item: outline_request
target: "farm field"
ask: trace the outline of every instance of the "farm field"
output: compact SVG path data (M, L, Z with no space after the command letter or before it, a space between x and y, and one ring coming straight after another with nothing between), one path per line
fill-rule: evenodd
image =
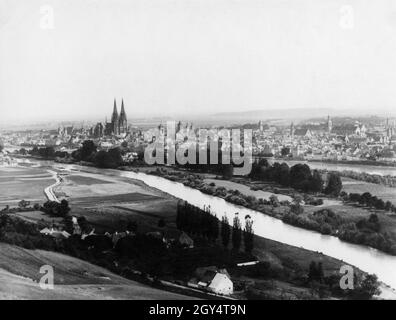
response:
M83 172L73 172L63 175L63 181L55 190L58 197L67 199L74 215L84 215L97 232L113 232L118 230L125 229L126 225L131 221L137 222L139 230L144 232L157 230L158 221L162 218L167 223L174 224L176 212L176 206L177 200L162 192L147 186L142 182L115 176Z
M43 192L44 188L54 183L54 180L51 175L44 169L32 168L6 167L4 168L0 168L0 207L3 207L7 205L14 206L21 200L23 199L28 201L41 203L46 200L45 196Z

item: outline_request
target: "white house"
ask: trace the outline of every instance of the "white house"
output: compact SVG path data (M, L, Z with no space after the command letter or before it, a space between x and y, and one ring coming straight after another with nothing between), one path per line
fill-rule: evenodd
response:
M226 269L219 269L213 265L209 267L197 268L196 273L196 278L191 279L188 284L188 285L192 287L199 288L212 292L216 294L225 295L229 295L233 293L233 284L228 273Z
M40 233L44 235L54 237L52 238L62 239L66 239L70 237L71 236L68 232L64 231L60 231L53 228L49 229L50 228L45 228L41 230Z
M216 273L214 277L207 288L208 288L208 290L213 292L217 294L225 295L229 295L233 293L233 283L229 277L225 274L221 273Z

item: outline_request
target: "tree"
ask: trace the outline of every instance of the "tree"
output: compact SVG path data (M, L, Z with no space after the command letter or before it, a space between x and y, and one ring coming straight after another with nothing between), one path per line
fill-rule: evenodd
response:
M342 183L340 175L337 173L330 173L328 183L325 189L325 194L333 196L338 197L342 189Z
M225 248L227 248L229 243L231 231L230 232L230 227L228 219L225 215L222 217L221 226L221 233L222 243Z
M18 206L22 209L23 209L29 206L30 204L30 202L25 200L21 200L18 204Z
M68 204L67 200L63 200L59 203L55 201L48 201L44 204L42 209L43 211L51 216L58 217L66 217L70 210L69 204Z
M304 191L308 191L309 187L312 177L311 171L308 165L304 164L297 164L293 166L292 166L290 170L290 184L293 188L298 189L300 189Z
M166 223L164 219L162 217L160 220L159 218L158 225L159 228L164 228L166 225Z
M80 227L82 232L87 233L90 231L90 226L88 220L83 216L79 217L78 217L77 221Z
M96 153L93 160L96 165L101 168L116 168L123 164L123 160L121 154L121 152L119 148L114 148L112 149L111 149L107 152L103 150L100 151Z
M279 207L280 205L280 203L278 197L275 195L271 195L269 199L272 206L275 207Z
M368 192L363 193L360 197L359 202L359 203L363 205L370 206L370 204L372 201L373 196Z
M277 182L278 182L283 186L289 186L290 184L290 169L288 165L286 163L282 163L279 168L278 173L278 177Z
M385 210L390 212L392 209L392 203L390 201L386 201L385 206Z
M121 150L118 148L113 148L108 151L108 153L110 156L115 166L119 166L122 165L123 161L121 153Z
M309 264L308 279L310 281L315 281L317 277L317 270L316 263L315 261L311 261L310 266Z
M250 254L252 252L254 245L254 237L253 226L253 222L250 216L248 214L245 218L245 227L243 235L244 235L244 240L245 252Z
M63 199L62 201L61 199L60 206L60 212L61 216L65 216L69 213L71 209L70 210L69 204L67 200Z
M378 216L375 214L371 214L368 220L368 222L376 224L380 223L379 222Z
M321 175L318 170L314 170L313 173L311 181L311 191L316 192L322 192L323 186L324 183Z
M23 155L27 155L28 152L27 151L25 148L21 148L19 151L20 154Z
M233 174L234 170L233 165L229 164L226 164L222 165L222 174L224 178L229 179L233 177Z
M269 167L269 164L267 159L263 158L259 160L256 160L252 165L252 167L249 177L255 180L259 180L263 179L265 170Z
M299 215L304 213L304 207L300 204L302 203L296 202L292 202L294 203L290 206L291 212L295 214L295 215Z
M114 163L112 158L110 154L107 152L103 150L98 152L97 152L94 158L94 162L98 167L103 168L112 168L116 167L116 164Z
M359 287L355 290L355 294L356 294L358 298L368 300L366 299L371 299L374 295L378 295L382 292L379 288L379 284L377 276L373 274L368 274L361 283Z
M97 148L93 141L91 140L87 140L83 142L82 146L79 150L80 161L81 160L85 161L89 161L91 160L94 153L96 153L97 149Z
M317 272L318 280L321 284L323 282L324 278L324 274L322 262L319 262L317 266Z
M239 251L241 245L242 235L242 230L240 221L237 213L236 212L233 223L232 238L232 242L233 248L235 251Z
M74 229L73 218L73 217L69 215L64 218L65 229L68 233L73 234Z
M322 262L316 263L315 261L311 261L310 266L309 264L308 280L311 281L315 281L321 283L322 283L324 279L324 275Z

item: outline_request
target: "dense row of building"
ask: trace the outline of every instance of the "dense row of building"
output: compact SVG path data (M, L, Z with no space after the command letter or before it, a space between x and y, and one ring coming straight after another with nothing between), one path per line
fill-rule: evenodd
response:
M294 158L310 160L362 160L366 159L396 162L395 151L396 140L395 129L395 123L388 120L382 125L370 125L364 124L358 121L339 123L335 125L329 116L326 121L317 123L304 123L296 126L292 123L289 128L275 127L271 126L265 129L256 131L254 137L254 153L267 154L271 154L277 156L283 156L288 153Z
M275 125L270 122L260 121L254 124L235 125L227 129L241 129L241 144L244 145L243 136L243 129L251 129L253 134L252 139L252 154L280 157L288 156L299 159L332 160L361 160L368 159L395 162L396 129L395 122L388 119L386 121L380 120L374 123L369 121L363 122L347 118L332 119L329 115L323 122L319 120L287 125ZM123 99L121 103L121 109L119 114L115 99L110 122L98 123L93 126L62 126L57 130L46 130L32 132L14 133L10 134L7 140L8 144L27 147L38 146L52 146L60 150L67 151L77 149L84 140L91 139L101 148L107 149L123 145L133 149L144 148L155 140L159 135L167 137L167 126L162 123L150 129L143 129L131 126L128 122ZM175 135L174 140L177 146L188 143L199 144L193 140L198 137L199 128L190 123L179 122L175 124ZM221 142L223 150L231 147L227 140L220 136L210 137Z

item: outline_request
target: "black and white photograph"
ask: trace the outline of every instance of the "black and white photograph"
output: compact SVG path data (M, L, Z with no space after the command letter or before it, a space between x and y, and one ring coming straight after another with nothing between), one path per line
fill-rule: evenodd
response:
M0 300L145 300L144 318L176 319L188 316L247 316L250 300L396 300L396 1L389 0L0 0Z

